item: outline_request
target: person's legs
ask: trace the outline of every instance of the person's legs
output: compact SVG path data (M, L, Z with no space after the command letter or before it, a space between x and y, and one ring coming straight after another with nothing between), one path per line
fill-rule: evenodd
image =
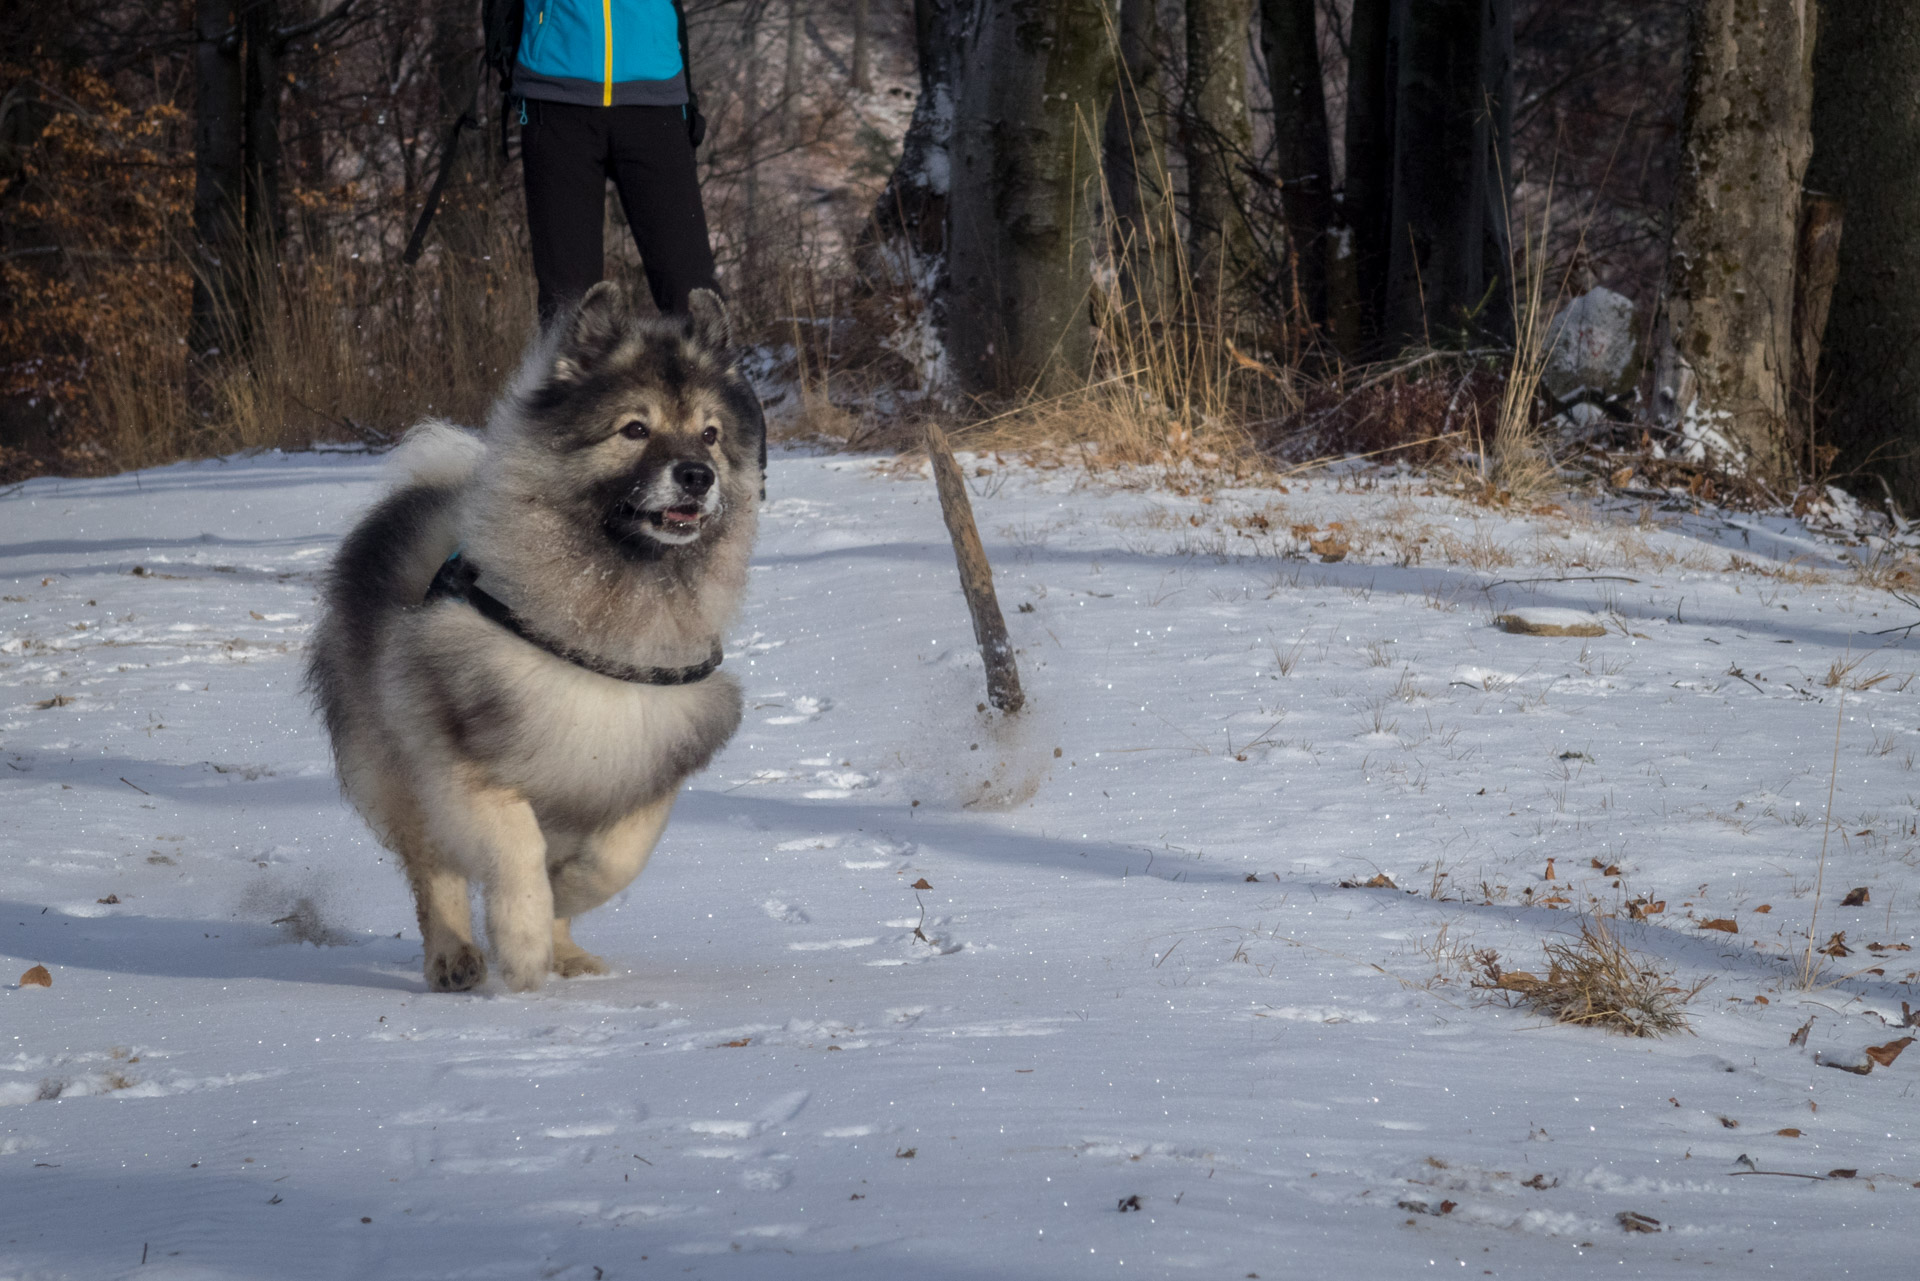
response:
M653 298L662 313L686 315L690 291L696 288L715 288L714 267L692 148L681 106L625 106L603 109L610 118L610 172L641 256Z
M521 137L531 251L539 292L539 320L543 326L601 279L604 265L602 230L607 169L607 109L529 100Z

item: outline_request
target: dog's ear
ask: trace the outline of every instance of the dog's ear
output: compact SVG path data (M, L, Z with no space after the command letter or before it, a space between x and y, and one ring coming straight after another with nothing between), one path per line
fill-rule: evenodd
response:
M614 281L601 281L590 288L572 312L560 321L566 330L556 353L553 376L565 380L576 379L594 370L611 355L622 339L628 312L626 296L621 286Z
M724 304L715 291L702 288L691 290L689 298L689 315L691 336L696 343L724 359L730 359L732 352L732 338L730 321Z

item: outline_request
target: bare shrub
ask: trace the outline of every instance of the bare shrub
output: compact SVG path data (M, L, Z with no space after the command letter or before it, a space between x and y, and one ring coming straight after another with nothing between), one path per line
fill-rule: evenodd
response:
M1624 1035L1651 1037L1691 1030L1683 1009L1710 980L1702 980L1689 988L1678 986L1671 971L1663 969L1651 958L1628 950L1601 917L1582 922L1579 939L1543 944L1549 969L1546 977L1503 968L1496 952L1488 948L1475 956L1484 977L1475 986L1507 995L1512 1000L1557 1022L1593 1026Z

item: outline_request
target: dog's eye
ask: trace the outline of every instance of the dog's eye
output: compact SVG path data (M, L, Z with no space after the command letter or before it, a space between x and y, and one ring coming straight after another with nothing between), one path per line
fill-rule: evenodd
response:
M719 433L717 427L709 426L703 432L701 438L704 444L711 446L716 443Z
M619 429L619 435L631 440L643 440L649 438L650 430L644 422L636 419L627 421Z

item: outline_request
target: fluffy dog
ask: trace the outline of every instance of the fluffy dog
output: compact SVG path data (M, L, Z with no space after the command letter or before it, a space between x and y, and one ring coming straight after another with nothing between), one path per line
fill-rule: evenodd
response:
M765 458L764 421L752 390L733 364L726 311L712 292L695 291L686 321L636 316L617 285L601 283L538 340L479 437L438 422L415 427L394 458L403 481L348 534L332 566L309 663L308 683L331 737L342 789L382 842L400 857L415 897L429 987L445 992L472 988L488 973L469 918L469 882L483 891L489 949L502 980L515 991L537 990L549 975L604 973L608 966L572 941L569 921L626 887L648 862L681 784L730 739L742 716L739 686L718 667L721 639L746 585Z

